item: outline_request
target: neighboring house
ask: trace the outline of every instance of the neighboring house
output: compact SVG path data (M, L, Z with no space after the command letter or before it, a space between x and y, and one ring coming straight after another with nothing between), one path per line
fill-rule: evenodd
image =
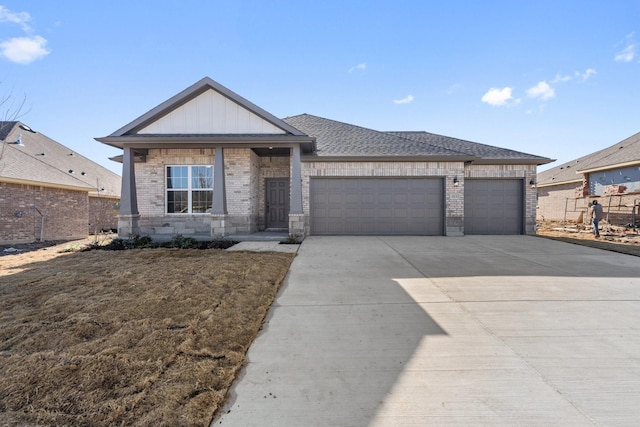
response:
M577 221L589 219L585 215L591 201L597 199L604 208L610 223L624 225L639 221L640 205L640 132L612 146L541 172L538 177L538 219L552 221Z
M66 240L85 237L91 232L117 227L117 213L121 183L121 177L18 121L6 121L0 124L0 244L26 243L41 240Z
M479 234L535 234L536 166L552 161L547 158L424 132L382 132L306 114L279 119L209 78L204 78L190 87L108 136L96 140L123 149L123 184L119 223L119 235L142 234L179 234L217 237L268 230L286 230L291 235L376 234L448 235Z

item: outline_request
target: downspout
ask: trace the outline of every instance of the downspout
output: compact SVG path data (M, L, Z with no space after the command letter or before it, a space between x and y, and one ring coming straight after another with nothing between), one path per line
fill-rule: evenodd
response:
M44 233L44 216L40 210L34 205L31 205L31 208L35 210L40 214L41 218L40 237L39 241L42 242L44 241L43 237Z

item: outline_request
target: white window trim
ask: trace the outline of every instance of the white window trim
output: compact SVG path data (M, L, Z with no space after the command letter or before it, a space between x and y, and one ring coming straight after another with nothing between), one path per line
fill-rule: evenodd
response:
M194 191L210 190L213 194L213 165L201 164L171 164L169 165L165 165L164 181L165 205L164 209L165 215L173 216L196 215L210 215L210 212L200 212L192 213L192 193L194 190L192 186L192 167L209 167L212 171L211 178L212 176L212 188L198 188ZM187 167L187 188L181 189L169 189L167 186L167 170L172 167ZM168 195L169 191L187 191L187 205L188 211L183 213L179 212L168 213Z

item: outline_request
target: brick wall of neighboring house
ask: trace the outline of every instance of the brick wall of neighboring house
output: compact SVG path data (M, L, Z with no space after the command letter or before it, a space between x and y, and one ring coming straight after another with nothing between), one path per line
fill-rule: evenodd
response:
M582 186L582 183L568 183L558 185L539 187L537 190L538 199L537 204L537 220L542 221L561 221L565 220L574 222L578 220L580 212L584 212L584 207L586 204L582 202L581 198L576 197L577 193Z
M570 223L584 222L589 223L588 209L592 201L596 200L602 205L604 213L610 224L617 225L626 225L636 221L636 226L640 226L640 193L627 193L598 196L581 196L582 183L571 183L538 188L538 206L537 221L566 221Z
M590 200L597 199L600 204L602 204L606 219L611 224L621 226L632 224L635 219L635 227L640 226L640 193L634 192L635 193L620 194L604 195L599 197L591 196Z
M118 224L118 210L119 198L105 196L89 195L89 230L90 234L96 234L102 231L116 229Z
M81 191L64 190L38 186L7 183L0 183L0 244L23 243L38 241L41 237L41 215L31 206L36 206L44 216L44 225L42 234L43 240L67 240L83 238L87 237L89 212L88 193Z

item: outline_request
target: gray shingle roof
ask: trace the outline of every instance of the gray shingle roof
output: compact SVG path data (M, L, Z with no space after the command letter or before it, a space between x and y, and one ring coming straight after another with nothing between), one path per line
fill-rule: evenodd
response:
M538 174L538 185L549 185L580 180L582 179L581 172L586 170L599 169L613 169L618 167L622 164L627 164L631 162L636 162L640 163L640 132L609 147L567 162L542 172Z
M520 152L512 150L446 136L421 131L419 132L389 132L409 139L416 140L438 147L440 147L478 157L484 160L538 160L548 164L549 159L534 155Z
M550 159L510 150L425 132L382 132L328 119L306 114L289 117L283 120L306 134L316 138L317 157L351 156L366 157L423 157L444 158L461 161L472 160L486 160L507 162L548 163Z
M430 145L391 134L307 114L289 117L282 120L306 134L316 138L317 157L339 156L412 156L469 157L468 155L443 148Z
M3 131L0 136L4 137L0 141L2 152L0 160L0 179L15 180L57 187L70 188L112 196L119 197L121 180L120 176L40 133L31 131L29 127L19 122L0 122L0 127ZM15 144L18 138L20 134L23 146Z

